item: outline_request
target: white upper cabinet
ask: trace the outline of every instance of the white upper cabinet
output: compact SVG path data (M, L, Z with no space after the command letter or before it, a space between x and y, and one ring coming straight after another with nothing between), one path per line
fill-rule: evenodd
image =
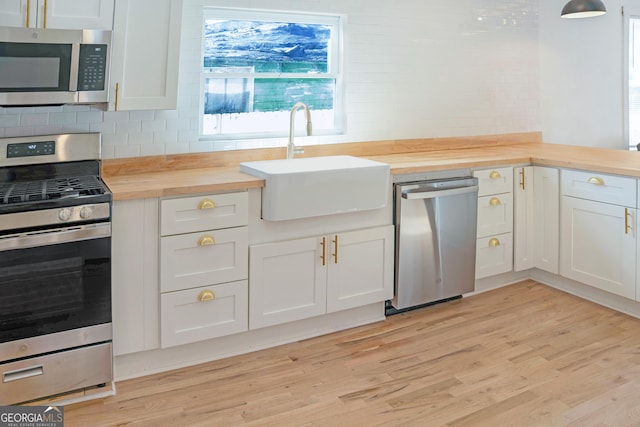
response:
M114 0L3 0L0 4L0 26L62 29L88 29L111 30L113 26Z
M180 35L182 15L182 0L118 0L115 6L114 16L109 105L109 110L177 109L177 95Z

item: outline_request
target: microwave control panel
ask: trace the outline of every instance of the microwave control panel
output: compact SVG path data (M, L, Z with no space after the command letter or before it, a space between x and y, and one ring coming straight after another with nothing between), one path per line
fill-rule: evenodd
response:
M107 44L81 44L80 48L78 74L78 80L77 91L102 91L105 89L107 64Z

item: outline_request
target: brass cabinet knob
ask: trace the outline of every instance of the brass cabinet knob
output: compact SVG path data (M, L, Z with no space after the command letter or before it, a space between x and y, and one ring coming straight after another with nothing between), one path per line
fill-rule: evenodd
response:
M490 247L495 247L500 246L500 242L497 238L493 238L489 240L488 245Z
M200 237L198 241L198 246L208 246L216 244L215 243L215 239L211 236L207 235L203 235L205 236Z
M197 298L199 302L204 302L208 301L215 300L216 297L214 292L210 290L204 290L199 293L199 294Z
M588 183L596 185L605 185L604 181L602 178L598 177L592 177L588 179Z
M491 173L490 171L489 178L492 179L497 179L501 178L501 174L497 171L492 171Z
M202 210L206 209L210 209L215 208L215 204L213 200L209 199L204 199L198 203L198 209Z
M496 197L492 197L489 202L489 205L492 206L497 206L501 205L501 201L500 199Z

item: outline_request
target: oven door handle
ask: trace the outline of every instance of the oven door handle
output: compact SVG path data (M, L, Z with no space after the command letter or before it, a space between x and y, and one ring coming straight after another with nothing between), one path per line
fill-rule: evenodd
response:
M27 232L20 234L0 237L0 251L37 247L65 243L110 237L111 235L111 223L102 223L71 227L61 229Z

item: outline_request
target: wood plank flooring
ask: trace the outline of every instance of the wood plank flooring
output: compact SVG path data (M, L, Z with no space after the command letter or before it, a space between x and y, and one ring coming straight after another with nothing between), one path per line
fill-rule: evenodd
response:
M532 281L528 281L464 299L389 317L386 321L288 345L174 371L117 383L117 395L99 401L68 406L65 410L65 426L422 426L474 427L535 426L640 426L640 320L602 307Z

